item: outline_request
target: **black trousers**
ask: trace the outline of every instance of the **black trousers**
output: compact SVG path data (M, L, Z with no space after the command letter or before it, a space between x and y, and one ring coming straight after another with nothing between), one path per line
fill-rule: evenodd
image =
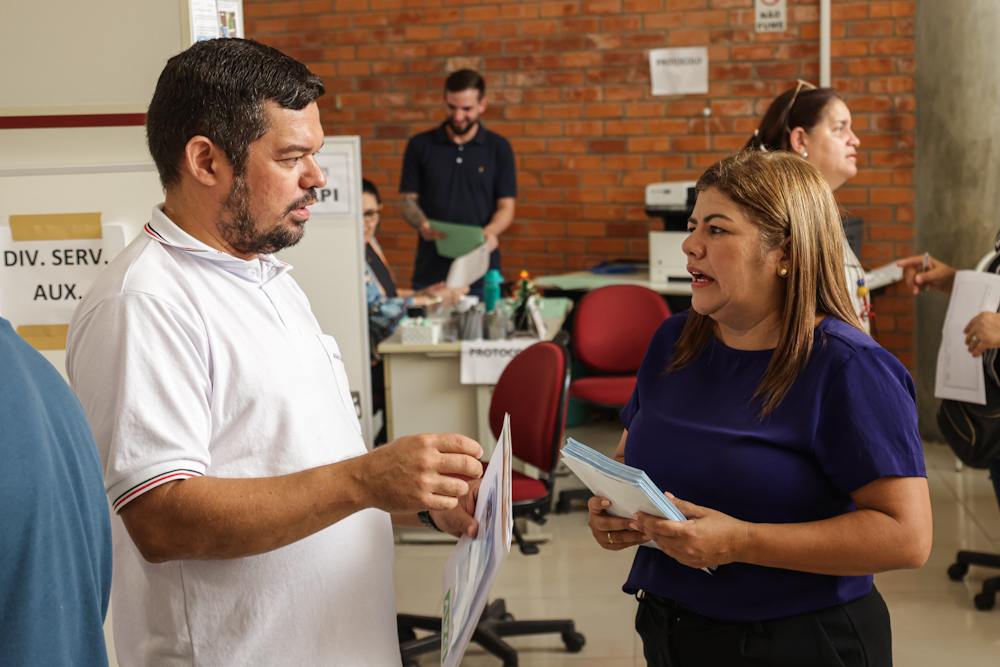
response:
M702 616L682 608L671 600L648 593L637 596L640 603L636 618L636 628L643 641L644 653L649 667L892 667L890 619L881 594L873 587L869 595L854 601L819 611L754 623L723 621Z

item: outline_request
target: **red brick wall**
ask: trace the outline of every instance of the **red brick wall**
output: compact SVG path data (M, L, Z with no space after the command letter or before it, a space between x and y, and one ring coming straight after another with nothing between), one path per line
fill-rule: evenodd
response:
M487 77L489 106L484 122L511 141L517 158L519 189L516 222L502 239L504 269L508 278L524 267L538 274L581 269L611 257L646 257L649 221L643 208L644 185L664 180L695 180L707 166L744 145L771 99L801 77L818 83L819 0L788 0L790 23L786 33L754 34L752 0L307 0L291 2L244 0L247 34L306 62L327 84L321 117L328 134L361 135L365 175L381 186L388 204L379 239L403 284L410 278L416 238L395 207L403 151L409 136L438 124L443 117L441 90L447 73L469 66ZM836 194L847 210L867 221L862 259L869 266L913 254L914 64L914 0L870 1L833 0L832 84L846 96L861 143L858 176ZM674 46L709 46L711 88L706 96L652 97L649 86L648 50ZM879 341L913 369L913 300L891 288L876 300Z

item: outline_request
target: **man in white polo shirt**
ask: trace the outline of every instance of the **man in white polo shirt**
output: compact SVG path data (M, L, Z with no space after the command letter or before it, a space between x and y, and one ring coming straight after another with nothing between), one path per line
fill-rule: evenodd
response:
M114 566L112 601L117 656L121 666L312 665L398 665L390 519L406 525L429 523L454 534L477 532L469 512L476 485L448 475L481 476L479 444L459 435L406 437L366 454L337 343L321 332L305 296L273 253L298 241L324 176L313 157L324 141L316 99L323 93L322 82L303 65L266 46L240 39L200 42L170 60L159 79L147 116L147 139L167 195L140 236L113 261L81 302L70 327L66 367L96 437L113 512Z

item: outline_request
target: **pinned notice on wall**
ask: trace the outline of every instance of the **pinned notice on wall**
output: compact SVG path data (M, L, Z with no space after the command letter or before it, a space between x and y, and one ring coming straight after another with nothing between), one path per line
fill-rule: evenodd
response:
M356 186L351 187L349 179L354 172L351 168L351 154L344 152L332 152L324 154L322 151L316 154L316 160L326 176L327 182L325 186L316 190L317 201L309 210L315 214L340 215L351 215L354 210L352 199L352 194Z
M783 32L787 30L787 17L786 0L755 0L755 32Z
M183 0L188 13L191 33L191 42L220 38L244 37L242 0Z
M125 231L122 225L101 225L101 213L74 213L76 214L10 215L8 227L0 227L0 254L4 258L0 268L0 315L9 320L17 333L38 350L65 350L68 326L77 303L109 261L124 249Z
M657 96L691 94L704 94L708 92L708 47L685 47L681 48L656 49L650 51L650 71L652 87L652 94Z

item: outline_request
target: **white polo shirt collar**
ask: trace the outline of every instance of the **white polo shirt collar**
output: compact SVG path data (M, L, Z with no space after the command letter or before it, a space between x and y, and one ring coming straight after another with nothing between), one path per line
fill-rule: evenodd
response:
M262 286L293 267L275 258L273 254L260 255L254 260L244 260L213 248L193 237L178 226L163 213L163 202L153 208L151 219L144 227L144 233L162 244L207 260L234 275Z

